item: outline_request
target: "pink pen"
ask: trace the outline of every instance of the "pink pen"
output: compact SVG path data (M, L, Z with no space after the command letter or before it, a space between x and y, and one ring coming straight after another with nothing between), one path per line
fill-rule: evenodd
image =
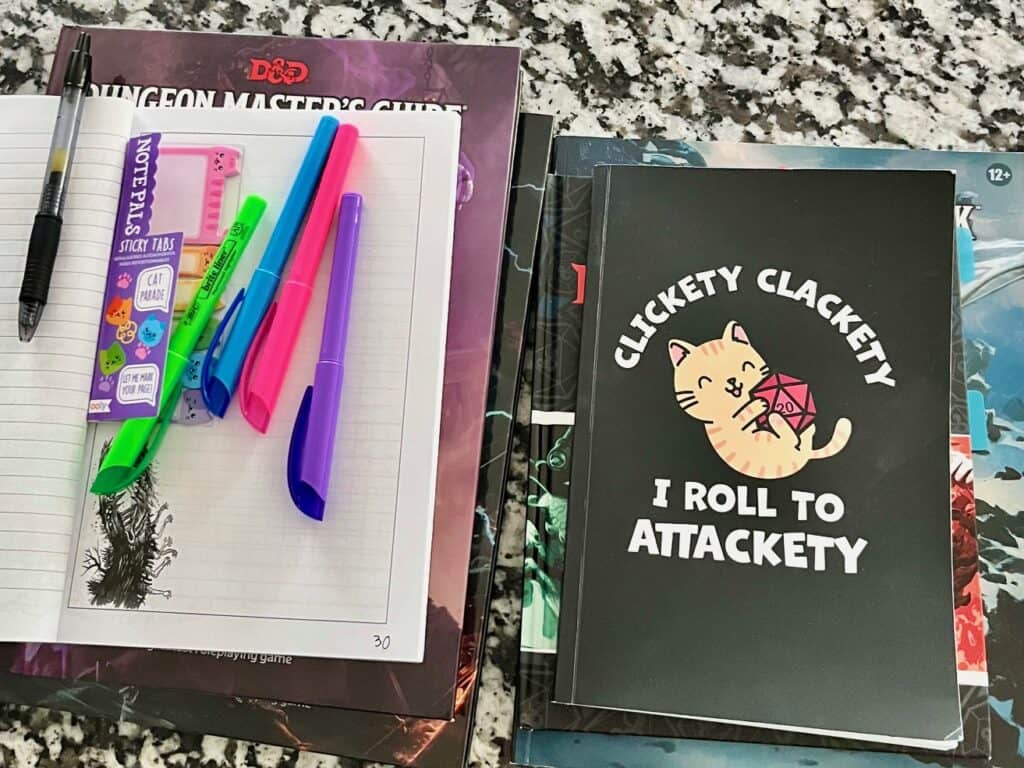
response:
M277 301L269 308L250 349L241 373L239 402L242 413L248 422L259 431L265 433L276 405L312 293L312 288L320 263L329 230L336 216L344 183L358 138L358 130L352 125L342 124L337 131L288 274Z

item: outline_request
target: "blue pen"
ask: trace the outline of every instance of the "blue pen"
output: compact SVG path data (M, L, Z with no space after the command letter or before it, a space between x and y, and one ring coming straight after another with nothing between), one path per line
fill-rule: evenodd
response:
M239 291L212 338L202 369L201 388L203 399L209 411L221 418L225 415L238 383L246 356L276 293L282 272L295 243L300 228L318 183L339 124L338 119L324 115L320 120L263 255L247 288ZM221 335L237 310L238 314L224 342L222 351L215 358Z

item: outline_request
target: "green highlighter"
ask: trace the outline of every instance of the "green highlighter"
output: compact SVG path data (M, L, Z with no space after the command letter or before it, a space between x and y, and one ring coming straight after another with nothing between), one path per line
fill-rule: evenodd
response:
M178 322L169 341L166 366L157 417L129 419L125 421L107 450L90 490L96 495L108 495L121 491L138 479L151 462L165 434L182 390L180 382L190 357L210 319L267 206L265 199L252 195L245 199L235 220L217 251L188 310Z

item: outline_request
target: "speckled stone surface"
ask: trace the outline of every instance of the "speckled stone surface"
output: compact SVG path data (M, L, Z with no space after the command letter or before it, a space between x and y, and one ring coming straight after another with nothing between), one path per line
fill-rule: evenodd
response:
M41 91L62 22L366 38L518 43L525 51L523 108L554 113L563 131L579 134L660 134L683 138L854 145L899 144L929 148L1018 149L1024 136L1024 14L1015 0L926 0L891 4L869 0L693 0L689 2L599 0L578 4L565 0L494 0L309 2L262 0L0 0L0 93ZM266 766L352 766L356 763L207 736L176 734L0 705L0 766ZM522 536L522 489L510 501L499 561L472 763L494 767L511 727L513 677L505 671L515 659L518 617L515 544ZM521 478L526 463L519 449L514 473Z

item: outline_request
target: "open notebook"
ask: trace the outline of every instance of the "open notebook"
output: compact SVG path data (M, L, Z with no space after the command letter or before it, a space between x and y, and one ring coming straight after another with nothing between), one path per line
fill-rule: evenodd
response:
M155 130L166 144L236 147L242 160L225 199L256 193L268 199L268 211L225 295L229 298L249 281L320 115L312 113L236 112L225 110L138 110L123 100L91 98L85 113L65 214L65 224L46 316L31 346L17 342L15 316L26 247L57 103L49 97L4 97L6 121L0 128L0 461L0 611L3 640L46 641L409 661L420 661L423 653L459 133L457 115L339 112L362 133L345 190L363 193L365 203L330 499L323 524L306 519L291 505L284 477L288 442L303 390L311 383L319 346L333 235L329 238L313 298L269 433L254 434L233 405L224 422L183 416L169 431L155 463L152 486L104 503L85 491L115 424L86 427L86 406L126 143L130 136ZM119 567L108 560L119 547L108 521L113 511L132 525L153 549L135 590L142 604L131 609L101 582Z

